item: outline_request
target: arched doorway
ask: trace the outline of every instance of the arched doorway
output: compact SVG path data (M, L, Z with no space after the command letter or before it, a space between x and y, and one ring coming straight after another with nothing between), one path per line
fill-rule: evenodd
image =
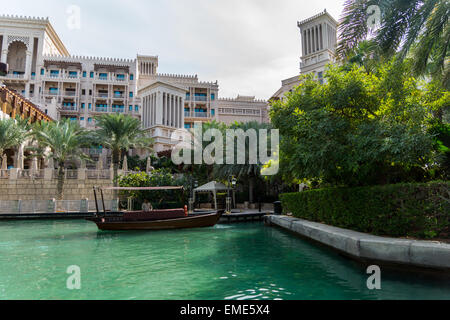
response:
M24 74L26 66L26 59L27 45L20 41L14 41L9 45L7 58L7 62L9 66L9 73L16 74Z

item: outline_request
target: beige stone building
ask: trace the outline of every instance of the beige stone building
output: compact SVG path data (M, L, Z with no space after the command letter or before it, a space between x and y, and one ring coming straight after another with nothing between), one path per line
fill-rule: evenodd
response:
M236 122L248 122L255 121L261 123L267 123L269 122L267 101L263 100L258 100L253 96L242 96L238 95L235 99L230 99L222 98L218 100L218 106L217 121L224 123L229 124Z
M324 80L324 73L327 65L337 62L335 56L337 41L337 28L338 22L325 10L314 16L296 23L300 31L301 46L300 69L300 73L297 75L282 81L282 87L270 98L276 100L284 98L285 94L291 91L296 86L300 84L299 76L313 73L317 80L322 83Z
M221 115L219 111L219 86L217 81L209 82L199 80L197 75L178 75L159 73L158 56L146 55L137 55L135 59L117 59L100 57L71 56L48 19L12 16L0 16L0 42L1 62L8 63L9 73L0 77L0 81L38 106L47 114L55 119L67 118L80 123L84 127L95 128L95 116L108 113L122 113L141 119L142 125L155 140L155 152L171 148L173 144L170 140L171 133L176 129L193 127L195 122L204 122L223 119L231 121L229 110L260 112L261 118L255 112L252 117L234 117L242 122L248 119L262 119L265 111L258 111L261 107L261 101L247 99L235 101L232 109L227 101L222 109L226 114Z

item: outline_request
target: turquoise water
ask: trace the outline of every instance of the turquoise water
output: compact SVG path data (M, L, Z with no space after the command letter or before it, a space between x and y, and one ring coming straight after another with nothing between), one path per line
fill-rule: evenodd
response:
M259 223L229 225L219 225L213 228L176 231L144 232L99 232L94 224L85 221L41 222L0 222L0 299L156 299L160 300L183 299L392 299L450 299L450 284L448 280L382 270L382 289L378 291L369 291L366 285L367 277L364 267L329 250L303 240L276 228L267 227ZM66 288L67 268L72 265L80 266L81 273L81 290L70 290Z

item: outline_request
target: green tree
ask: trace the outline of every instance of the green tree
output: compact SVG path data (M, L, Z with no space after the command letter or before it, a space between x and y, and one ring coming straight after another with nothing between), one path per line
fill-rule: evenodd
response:
M134 208L139 211L144 200L145 199L149 200L154 208L156 209L181 208L186 204L184 192L177 190L161 190L159 191L130 191L122 192L122 197L131 197L134 202ZM118 178L118 185L121 187L147 187L170 186L184 186L186 191L188 187L189 187L185 179L175 179L168 169L158 169L149 174L142 172L120 176Z
M254 130L256 133L256 145L252 144L249 138L246 138L244 146L239 144L239 139L235 139L233 154L236 163L238 157L238 153L245 152L245 164L226 164L226 153L224 153L224 159L223 164L214 166L214 175L223 179L227 180L229 176L234 176L242 182L248 183L249 193L249 203L255 203L255 189L257 182L263 183L261 176L261 171L265 163L261 163L259 160L260 130L270 130L271 126L268 124L263 124L253 121L252 122L240 123L235 122L228 127L228 129L237 130L242 130L244 133L250 130ZM254 153L259 158L256 164L250 162L250 153ZM267 137L268 149L270 151L270 131L268 131ZM224 144L228 148L229 146L225 144L226 140L226 134L224 134Z
M430 161L432 154L432 138L426 131L426 122L432 112L423 101L424 94L417 82L409 76L408 68L402 64L391 63L384 66L376 73L367 73L365 69L354 66L349 70L345 67L331 66L325 74L326 83L322 86L310 76L304 77L303 82L282 102L274 102L271 109L271 119L275 127L280 129L281 138L281 169L285 177L291 180L300 179L319 180L323 183L350 185L385 184L410 179L422 179L425 174L423 169Z
M114 186L117 186L117 181L118 171L122 153L134 148L138 148L150 150L154 139L149 138L146 131L142 129L139 119L134 118L130 116L121 114L108 114L96 117L96 125L98 128L94 133L97 143L110 150L111 150L114 175Z
M15 120L10 118L6 119L0 120L0 161L1 163L1 158L6 150L11 148L15 148L19 146L27 139L28 135L27 126L24 121L18 120L20 119Z
M344 9L339 28L341 38L338 47L338 54L344 58L353 55L360 42L370 39L379 56L385 58L384 62L396 55L402 59L410 55L414 61L413 66L416 75L430 75L439 80L448 88L450 81L449 65L450 27L448 23L450 12L450 2L446 0L346 0ZM380 29L374 31L370 30L368 22L373 13L368 10L373 5L379 6L382 13Z
M48 156L49 158L53 158L58 165L57 192L57 196L58 200L62 200L64 195L63 193L63 189L65 181L65 167L66 161L84 159L88 159L88 156L82 152L82 148L87 146L89 134L86 130L81 127L78 123L66 119L58 122L41 122L33 127L33 136L42 148L49 148L51 151Z

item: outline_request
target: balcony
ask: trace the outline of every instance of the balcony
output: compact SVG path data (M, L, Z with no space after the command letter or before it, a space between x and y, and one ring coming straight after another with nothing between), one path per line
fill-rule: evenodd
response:
M125 97L125 95L123 94L113 94L112 98L115 99L124 99Z
M123 113L125 112L125 108L116 107L112 107L111 110L113 112L119 113Z
M98 98L108 98L109 96L109 94L107 93L97 93L96 96Z
M59 91L58 90L55 90L51 91L44 91L44 95L51 96L57 96L59 95Z
M110 108L106 107L95 107L95 112L108 112L108 109Z
M0 76L0 78L15 79L25 79L25 75L23 74L19 74L9 73L4 76Z
M80 78L79 74L75 75L71 75L53 74L47 74L43 76L44 79L57 81L58 80L79 80Z
M187 97L186 96L185 101L191 101L202 102L206 102L208 101L207 96L196 96L194 97Z
M62 105L61 110L66 111L78 111L78 110L77 106L63 106Z
M211 116L206 112L192 112L185 111L185 118L208 118Z
M65 91L64 94L64 96L73 97L75 97L77 95L76 91Z

